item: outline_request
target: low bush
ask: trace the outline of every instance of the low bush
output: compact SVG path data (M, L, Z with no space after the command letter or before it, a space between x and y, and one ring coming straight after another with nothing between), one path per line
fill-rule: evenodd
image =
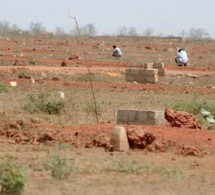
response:
M24 177L22 172L22 168L20 166L15 160L13 157L9 156L8 156L3 160L5 161L0 167L0 185L2 186L1 193L9 194L20 194L24 189L25 184L24 181Z
M0 93L5 92L9 91L8 90L5 84L4 83L0 83Z
M213 102L205 100L194 98L195 99L184 101L178 101L172 105L172 108L175 110L179 111L183 111L194 114L195 115L201 114L201 109L203 108L211 112L211 113L215 113L215 104Z
M52 99L46 94L41 94L37 96L29 95L27 97L27 102L24 107L24 109L28 112L32 114L35 113L42 112L50 114L50 115L55 114L60 114L60 113L63 109L65 106L65 101L61 99Z
M51 170L52 177L59 180L66 179L73 171L74 173L76 169L75 167L76 159L72 159L67 157L65 153L63 153L58 149L57 149L54 154L49 153L47 157L47 159L45 165L46 170Z
M75 78L76 81L84 81L89 82L91 78L91 81L98 82L110 82L111 80L110 76L102 75L97 75L91 74L89 78L89 74L82 74Z

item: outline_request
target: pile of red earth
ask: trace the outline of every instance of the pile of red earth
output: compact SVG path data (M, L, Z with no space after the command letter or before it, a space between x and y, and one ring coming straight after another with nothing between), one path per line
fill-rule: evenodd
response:
M190 114L186 112L181 112L170 109L165 109L165 116L166 120L170 123L172 127L190 128L193 129L201 129L201 125L199 123L197 118L192 114Z

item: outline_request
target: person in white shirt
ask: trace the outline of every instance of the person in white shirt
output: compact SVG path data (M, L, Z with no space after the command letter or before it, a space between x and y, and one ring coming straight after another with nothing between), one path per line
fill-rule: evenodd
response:
M115 45L113 45L113 52L112 56L119 57L123 56L122 55L122 53L120 49Z
M182 65L186 66L187 65L189 60L188 57L188 56L186 52L183 48L180 48L178 51L177 55L175 57L175 62L176 62L178 66L182 66Z

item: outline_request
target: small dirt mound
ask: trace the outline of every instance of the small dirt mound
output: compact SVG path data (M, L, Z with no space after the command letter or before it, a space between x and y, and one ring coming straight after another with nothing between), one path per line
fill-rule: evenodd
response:
M132 128L128 130L127 131L128 140L130 148L134 149L135 148L139 149L143 149L147 147L147 145L151 144L155 139L155 137L152 133L148 132L145 130L141 128Z
M201 125L199 123L198 119L192 114L190 114L186 112L181 112L170 109L166 109L165 112L165 116L166 120L170 123L172 127L188 128L195 129L201 129Z

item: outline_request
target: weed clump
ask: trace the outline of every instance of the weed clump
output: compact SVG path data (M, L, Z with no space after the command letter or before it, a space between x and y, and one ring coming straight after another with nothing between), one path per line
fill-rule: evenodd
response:
M8 92L8 90L5 84L4 83L0 83L0 93L7 92Z
M28 112L32 114L35 113L42 112L50 114L48 115L56 114L60 114L61 110L62 111L65 106L65 101L61 99L50 99L48 95L46 94L41 94L37 96L34 96L31 94L27 96L27 102L24 107L24 109Z
M58 147L54 154L49 153L47 157L47 159L45 165L45 169L47 170L51 170L52 177L59 180L66 179L69 177L72 172L75 172L76 168L75 169L76 159L71 158L73 159L67 157L66 154L61 152Z
M76 78L74 79L77 81L82 81L87 82L91 81L96 82L110 82L111 80L112 79L108 76L104 75L97 75L91 74L89 77L89 74L82 74L80 75Z
M24 181L24 177L22 172L22 168L20 166L15 160L13 157L9 156L7 156L4 161L6 161L0 165L0 185L2 186L1 191L0 193L3 194L21 194L21 193L24 189L25 184Z
M172 108L175 110L179 111L183 111L194 114L198 119L200 123L200 124L204 124L206 121L203 115L202 114L202 109L204 109L211 113L213 116L215 113L215 106L213 102L201 99L193 98L195 99L184 101L178 101L172 105Z

